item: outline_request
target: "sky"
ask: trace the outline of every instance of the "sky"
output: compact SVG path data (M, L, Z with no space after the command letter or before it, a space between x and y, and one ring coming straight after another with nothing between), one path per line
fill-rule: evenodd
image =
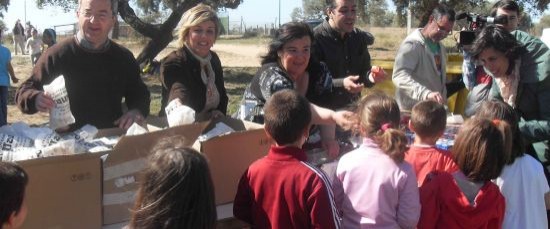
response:
M74 11L66 13L59 8L45 8L41 10L36 7L35 0L11 0L7 12L4 12L4 16L3 20L10 29L14 26L16 20L19 19L22 21L30 21L30 23L40 30L47 28L51 28L56 25L76 23L76 14ZM240 22L241 17L247 22L247 26L268 24L275 23L276 18L278 24L279 6L279 0L244 0L236 10L228 9L227 12L221 12L220 16L228 15L232 25ZM294 8L301 7L301 0L280 0L281 8L281 24L290 21L290 14ZM25 19L25 2L26 4L26 20ZM63 30L69 28L60 28Z

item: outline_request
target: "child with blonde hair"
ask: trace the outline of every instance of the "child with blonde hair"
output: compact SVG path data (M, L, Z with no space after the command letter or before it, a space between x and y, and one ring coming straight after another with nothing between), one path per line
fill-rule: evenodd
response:
M361 100L358 108L359 126L363 142L359 148L346 154L340 159L337 169L337 178L334 183L334 192L337 203L341 208L344 228L371 228L375 227L396 228L414 228L419 220L420 208L417 183L415 173L411 165L404 161L404 155L407 148L407 139L403 131L399 130L400 111L396 101L392 98L380 92L376 92L365 97Z

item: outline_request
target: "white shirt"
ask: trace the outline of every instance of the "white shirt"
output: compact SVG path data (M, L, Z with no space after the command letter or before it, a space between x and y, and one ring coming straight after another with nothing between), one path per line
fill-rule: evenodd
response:
M528 154L516 159L511 165L506 165L498 178L494 181L500 189L502 194L505 198L506 202L506 207L503 225L504 229L526 228L533 229L542 228L546 229L548 226L544 196L544 194L550 191L549 187L544 174L542 165Z
M29 52L30 54L34 54L41 53L42 40L38 37L34 38L35 37L30 37L27 41L26 45L27 49L30 47L30 51L28 50L26 51Z

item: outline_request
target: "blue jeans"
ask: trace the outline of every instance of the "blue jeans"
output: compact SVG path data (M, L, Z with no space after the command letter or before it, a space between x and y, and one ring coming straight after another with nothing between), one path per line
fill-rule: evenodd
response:
M8 87L6 86L0 86L0 126L3 126L7 124L7 114L8 96Z

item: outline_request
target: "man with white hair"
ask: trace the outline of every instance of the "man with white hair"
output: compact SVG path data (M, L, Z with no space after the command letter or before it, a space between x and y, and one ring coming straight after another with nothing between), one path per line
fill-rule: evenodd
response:
M53 99L43 91L43 85L50 83L59 76L64 77L71 109L76 121L68 129L75 129L89 123L99 128L117 127L128 129L134 122L141 123L149 113L150 94L146 86L140 77L138 65L132 53L127 49L109 39L108 34L115 22L117 13L117 0L80 0L77 14L79 30L76 35L58 43L50 48L41 56L33 70L31 77L21 85L16 94L16 102L22 112L29 114L36 113L37 111L46 112L55 106ZM122 103L123 99L128 110L123 112Z

